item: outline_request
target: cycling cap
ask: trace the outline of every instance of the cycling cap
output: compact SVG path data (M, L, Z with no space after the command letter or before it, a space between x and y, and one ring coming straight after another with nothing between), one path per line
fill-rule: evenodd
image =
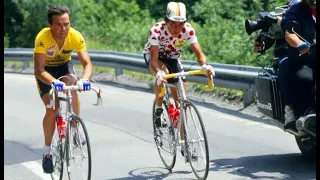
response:
M172 21L183 22L187 20L186 15L186 8L184 3L178 2L169 2L167 6L166 17L170 20Z

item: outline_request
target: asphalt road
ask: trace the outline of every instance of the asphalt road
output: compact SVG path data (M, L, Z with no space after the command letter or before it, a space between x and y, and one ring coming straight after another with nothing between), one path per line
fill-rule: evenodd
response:
M92 180L106 180L110 179L123 180L170 179L195 179L189 164L184 163L182 156L178 153L176 165L171 173L165 169L161 161L152 138L151 109L153 94L136 88L112 84L101 84L103 91L103 107L96 107L92 105L96 100L94 92L81 93L82 110L81 115L85 121L90 135L93 163ZM255 179L291 179L304 180L316 178L315 162L308 162L303 159L292 135L285 133L280 129L263 122L255 117L219 107L214 105L206 105L197 103L205 124L209 143L210 159L210 170L208 179L218 180ZM4 78L4 180L35 180L50 179L49 175L43 174L41 166L43 141L42 120L45 110L38 94L33 75L24 75L5 73Z

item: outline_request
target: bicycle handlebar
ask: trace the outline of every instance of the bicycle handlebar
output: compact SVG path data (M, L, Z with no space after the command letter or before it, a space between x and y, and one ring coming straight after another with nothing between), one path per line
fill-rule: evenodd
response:
M178 77L184 76L195 75L203 75L208 76L201 70L191 70L193 71L182 72L169 74L165 75L164 79L165 78L166 79ZM213 77L211 74L208 78L208 85L205 86L205 90L210 90L214 85L213 81ZM160 92L159 95L161 98L164 95L165 91L163 87L162 87Z
M52 87L50 91L49 90L50 99L50 103L46 105L47 108L51 108L55 109L55 91L53 87ZM92 88L89 90L92 90L96 92L97 96L97 101L94 105L93 103L94 106L102 105L102 100L101 95L102 91L101 88L90 87ZM78 86L73 85L71 86L66 86L65 85L64 90L70 91L68 90L78 90L82 89ZM59 90L58 92L60 92Z

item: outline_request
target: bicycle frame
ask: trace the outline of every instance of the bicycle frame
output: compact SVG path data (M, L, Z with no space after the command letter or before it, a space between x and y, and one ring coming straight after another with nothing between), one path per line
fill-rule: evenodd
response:
M67 123L66 133L65 134L69 137L62 138L58 138L55 145L58 146L55 148L60 149L60 150L62 154L61 154L55 157L59 159L60 160L53 162L55 163L60 161L63 165L66 160L68 158L66 154L67 152L66 148L69 147L70 143L71 135L71 129L73 117L75 116L79 118L74 112L72 105L72 97L71 90L76 90L74 91L80 90L79 86L71 85L73 86L66 86L65 85L64 90L66 90L66 97L59 96L59 92L56 92L52 86L52 88L49 92L50 98L50 103L46 105L46 108L51 108L55 109L55 105L56 105L55 101L57 96L59 106L58 115L62 115L62 103L59 102L63 101L66 102L65 116L64 120L65 119ZM92 87L91 90L95 91L97 95L97 102L92 105L97 106L102 105L101 91L100 87L98 88ZM67 76L63 76L58 79L64 78L62 77L71 78ZM83 151L81 143L80 142L80 147L82 151ZM60 173L64 172L62 170ZM68 169L69 172L69 166L67 169ZM57 164L53 165L56 166ZM59 168L63 168L63 166L62 167ZM60 164L59 162L58 165Z
M68 91L66 93L66 97L64 97L58 96L58 93L60 92L56 92L53 88L49 91L50 98L51 96L50 103L51 104L46 105L47 108L51 108L55 109L55 98L57 95L58 99L59 108L58 115L62 115L61 110L62 110L62 106L60 102L61 101L62 101L66 102L66 106L65 119L67 121L68 125L67 129L69 130L69 123L71 120L72 115L75 115L72 105L72 98L71 91L74 90L79 90L81 89L77 86L73 85L69 86L65 86L64 89L64 90ZM102 101L101 94L102 92L100 88L98 88L92 87L91 90L95 91L97 95L97 102L94 104L92 105L97 106L102 105ZM70 80L70 77L66 76L62 76L58 79L60 80L62 78L69 78Z
M66 111L72 114L74 114L72 106L72 99L71 90L80 90L78 86L67 86L63 89L66 90L67 90L66 95L66 97L60 97L58 96L58 92L55 92L53 88L49 91L50 98L51 96L50 103L47 105L46 106L47 108L51 108L55 109L55 96L57 96L59 101L63 101L67 102L67 106ZM92 87L91 90L95 91L97 95L97 102L94 104L92 105L97 106L102 105L102 101L101 94L102 92L100 88L98 88ZM68 76L63 76L58 79L60 79L64 77L69 78ZM60 102L59 105L59 112L61 108Z
M170 94L168 94L168 90L167 87L173 87L177 88L178 100L178 107L177 107L180 111L180 115L178 121L178 126L174 132L175 139L174 146L174 153L176 153L177 147L186 142L180 138L182 137L179 135L183 124L186 124L186 115L184 110L185 110L186 105L189 101L186 95L186 93L184 89L184 83L182 79L183 76L194 75L199 74L206 75L200 70L193 70L195 71L182 72L173 74L169 74L165 76L166 79L171 78L177 77L178 78L178 82L173 84L167 83L165 83L163 88L161 88L161 91L159 95L161 97L166 96L163 98L165 98L164 102L165 102L167 107L169 106L170 100ZM213 77L211 76L208 80L208 85L204 88L207 90L211 89L214 86L213 81ZM187 162L187 156L184 156L185 162ZM186 152L186 146L184 146L184 152ZM187 128L183 133L188 132ZM185 129L186 127L187 126L183 126Z
M69 124L71 118L70 117L75 114L73 110L72 103L72 99L71 90L79 90L79 87L77 86L67 86L63 89L67 90L66 95L66 97L64 97L58 96L58 92L55 92L53 88L51 89L49 93L51 97L50 104L49 104L45 107L55 109L55 96L59 97L58 98L59 109L58 114L58 115L62 115L61 109L62 111L62 104L59 102L62 101L66 102L66 106L65 119L68 123ZM95 91L97 94L97 102L94 104L92 105L97 106L102 105L101 91L100 87L99 89L92 87L91 90ZM62 76L65 77L67 76Z

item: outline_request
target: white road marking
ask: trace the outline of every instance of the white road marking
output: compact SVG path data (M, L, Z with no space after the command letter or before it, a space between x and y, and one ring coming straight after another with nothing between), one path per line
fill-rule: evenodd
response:
M30 162L26 162L22 163L23 166L30 170L36 175L42 179L45 180L52 180L51 175L49 174L45 174L43 171L42 167L38 162L34 161L28 161ZM54 179L59 179L56 175L52 175L54 176Z

